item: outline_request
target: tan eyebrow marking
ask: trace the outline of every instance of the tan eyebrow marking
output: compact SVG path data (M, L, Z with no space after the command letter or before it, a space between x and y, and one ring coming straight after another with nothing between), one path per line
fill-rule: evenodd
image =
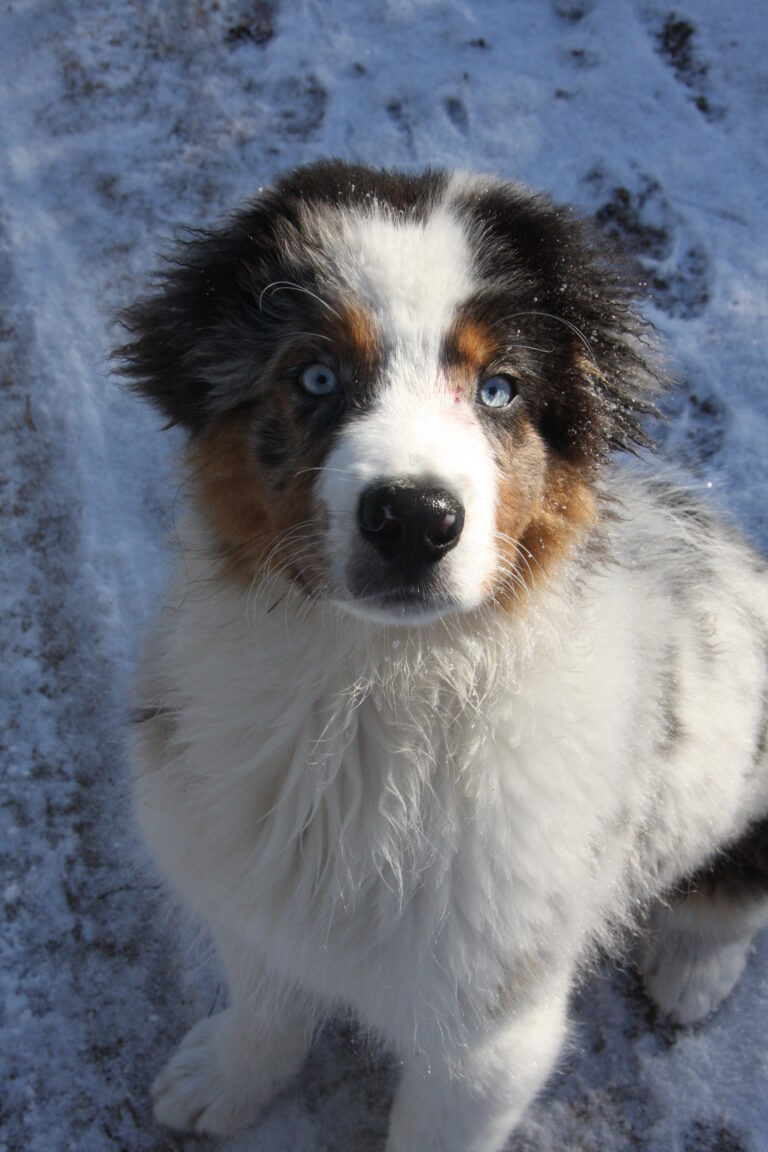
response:
M497 345L490 328L483 323L474 319L459 320L447 335L444 346L444 355L449 366L462 369L469 374L476 375L482 371L493 358Z

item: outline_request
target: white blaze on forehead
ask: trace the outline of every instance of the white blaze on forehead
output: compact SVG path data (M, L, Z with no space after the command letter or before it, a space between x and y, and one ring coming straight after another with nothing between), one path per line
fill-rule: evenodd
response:
M423 336L428 333L437 339L449 324L457 306L472 289L472 253L467 236L458 221L445 206L438 206L424 222L398 218L389 211L347 212L342 214L333 252L339 277L346 288L373 311L386 333L397 338Z
M437 482L462 498L478 491L492 492L495 486L496 469L492 450L479 423L466 403L456 404L448 393L422 382L407 367L399 371L396 362L392 380L383 391L370 411L344 428L327 462L343 467L344 487L351 483L360 489L374 480L417 481L428 479Z

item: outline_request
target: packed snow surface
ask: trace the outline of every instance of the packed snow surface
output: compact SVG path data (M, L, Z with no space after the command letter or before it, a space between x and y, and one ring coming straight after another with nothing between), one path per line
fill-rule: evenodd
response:
M766 352L768 345L768 21L762 0L684 0L674 9L652 0L148 0L18 0L0 12L0 530L2 667L0 813L0 1152L98 1152L206 1148L207 1142L171 1136L152 1122L147 1084L188 1024L212 1008L220 994L205 969L205 945L168 919L150 872L141 868L126 803L126 773L120 732L137 636L166 580L174 436L109 377L114 310L137 294L179 226L212 223L292 165L328 155L409 168L438 165L496 170L573 202L627 244L651 296L648 313L664 336L681 386L669 403L661 448L762 547L768 549ZM629 970L597 971L576 999L572 1040L562 1066L510 1145L510 1152L759 1152L768 1148L768 937L761 938L738 990L711 1021L687 1031L657 1020ZM396 1070L345 1024L335 1024L319 1038L301 1078L252 1131L225 1145L238 1152L367 1152L382 1148Z

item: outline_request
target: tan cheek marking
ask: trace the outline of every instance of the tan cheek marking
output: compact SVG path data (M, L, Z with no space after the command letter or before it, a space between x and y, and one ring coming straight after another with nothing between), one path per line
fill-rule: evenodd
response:
M193 470L198 498L217 541L222 561L222 575L247 588L251 586L255 572L269 559L271 571L282 564L295 581L307 588L315 587L320 579L319 557L295 541L279 544L291 529L312 520L312 472L296 475L280 493L274 493L268 486L250 447L248 431L242 414L234 413L221 421L216 428L188 449L188 460ZM301 563L290 563L290 551L302 547Z
M576 467L561 460L547 459L545 448L535 431L529 425L522 438L517 440L508 465L503 467L496 520L497 531L502 535L497 544L506 574L497 577L493 591L498 602L508 609L514 608L524 590L533 591L538 577L550 574L568 551L580 533L595 523L597 513L594 496L590 487Z
M580 534L595 524L597 517L596 501L590 485L584 480L575 466L562 462L556 462L548 467L543 496L520 541L532 555L539 568L546 573L550 572L567 552Z
M250 425L248 415L241 411L228 414L188 450L188 460L195 477L198 497L217 542L222 560L222 575L249 589L255 574L269 559L270 570L281 568L306 590L318 589L323 578L319 532L313 509L312 492L318 466L322 463L323 451L311 442L300 458L290 457L284 469L274 469L268 477L258 459L253 438L258 439L259 427ZM338 320L324 315L322 328L340 360L363 374L375 372L381 354L374 320L364 308L355 304L338 304ZM271 392L262 420L275 419L297 446L302 442L280 387ZM274 371L279 375L283 361L293 364L299 358L311 360L314 354L291 341L282 349ZM318 538L317 548L312 546L311 533ZM285 481L278 491L275 478ZM302 555L291 558L299 549Z

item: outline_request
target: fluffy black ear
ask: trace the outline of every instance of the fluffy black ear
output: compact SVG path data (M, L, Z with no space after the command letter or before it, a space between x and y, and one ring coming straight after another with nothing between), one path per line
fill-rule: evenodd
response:
M665 366L659 338L651 323L641 314L639 298L645 295L645 288L635 279L636 271L629 266L625 252L616 244L600 235L594 223L576 218L566 209L558 207L556 211L565 222L568 240L564 242L560 269L569 285L563 293L563 319L572 325L581 349L578 373L584 393L592 402L593 419L602 444L597 446L598 454L618 450L634 452L638 447L652 446L649 418L661 415L655 403L661 394L669 388L671 381Z
M155 290L121 312L118 318L129 338L114 354L119 369L134 390L148 398L168 418L169 424L180 424L192 433L200 431L215 409L214 396L221 379L222 359L231 356L232 343L244 323L241 281L247 278L247 252L236 253L226 231L215 233L195 233L181 245L156 278Z
M216 230L189 232L157 277L154 291L124 310L119 318L130 338L114 353L119 369L134 390L149 398L173 424L180 424L192 433L200 432L211 418L255 396L263 367L274 351L276 331L291 321L296 310L295 293L264 294L270 285L293 281L305 272L291 253L290 239L298 234L299 199L286 195L280 184L273 191L267 191Z

